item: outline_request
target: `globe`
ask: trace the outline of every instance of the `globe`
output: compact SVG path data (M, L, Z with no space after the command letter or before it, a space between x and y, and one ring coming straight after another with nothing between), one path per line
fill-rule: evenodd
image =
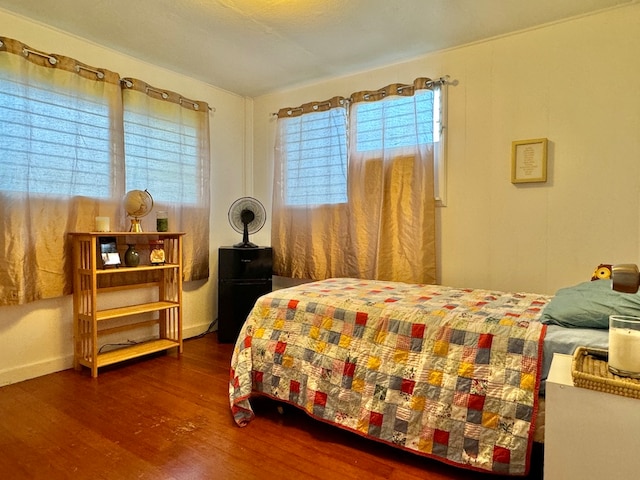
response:
M131 225L130 232L142 232L142 228L139 220L150 213L153 207L153 199L150 193L146 190L132 190L127 192L124 198L124 206L128 216L134 217L131 220Z

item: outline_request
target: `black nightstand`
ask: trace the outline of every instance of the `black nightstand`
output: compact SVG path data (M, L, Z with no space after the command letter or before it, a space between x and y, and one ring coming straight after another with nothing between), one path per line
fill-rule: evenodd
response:
M218 279L218 342L223 343L232 343L236 341L239 332L255 302L257 298L272 291L272 247L249 248L227 247L219 247Z

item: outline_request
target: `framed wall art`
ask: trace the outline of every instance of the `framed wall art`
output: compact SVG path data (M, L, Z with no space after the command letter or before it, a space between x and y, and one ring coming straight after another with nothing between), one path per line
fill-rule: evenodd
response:
M538 138L540 139L521 140L512 142L512 159L511 182L515 184L522 183L546 182L547 178L547 146L548 142L547 138Z

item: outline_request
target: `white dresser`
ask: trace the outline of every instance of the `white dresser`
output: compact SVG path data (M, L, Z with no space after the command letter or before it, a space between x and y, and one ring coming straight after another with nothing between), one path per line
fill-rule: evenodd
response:
M546 386L546 408L544 470L544 480L569 480L573 479L586 480L632 480L640 478L640 400L591 390L574 386L571 374L572 356L555 354L552 363Z

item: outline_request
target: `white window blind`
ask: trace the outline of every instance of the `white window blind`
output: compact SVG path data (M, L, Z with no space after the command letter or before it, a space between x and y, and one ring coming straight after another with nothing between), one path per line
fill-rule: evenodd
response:
M179 114L166 117L167 105L158 102L157 108L151 107L143 112L125 102L124 109L125 159L126 190L137 189L146 189L153 192L154 200L169 204L193 204L198 203L202 180L201 176L198 128L188 121L181 121ZM183 107L175 106L176 111Z
M360 152L379 151L383 149L390 149L430 144L434 145L434 194L438 207L446 205L446 98L446 89L440 85L431 89L417 90L412 97L391 96L383 101L359 104L357 111L357 128L358 132L356 150Z
M285 203L289 206L343 203L347 201L347 128L346 109L341 107L284 119L283 132L281 144L285 154L284 180L285 184Z
M356 149L360 152L414 146L418 144L433 143L439 141L439 121L438 117L439 109L433 107L435 95L433 90L418 90L412 97L392 96L382 101L362 104L358 106L357 115L357 128L358 132Z
M110 129L110 112L106 100L88 95L78 99L76 92L69 92L59 86L43 82L20 83L12 73L2 70L0 74L0 115L2 126L0 133L0 163L2 167L0 178L0 190L45 195L87 196L102 198L111 196Z

